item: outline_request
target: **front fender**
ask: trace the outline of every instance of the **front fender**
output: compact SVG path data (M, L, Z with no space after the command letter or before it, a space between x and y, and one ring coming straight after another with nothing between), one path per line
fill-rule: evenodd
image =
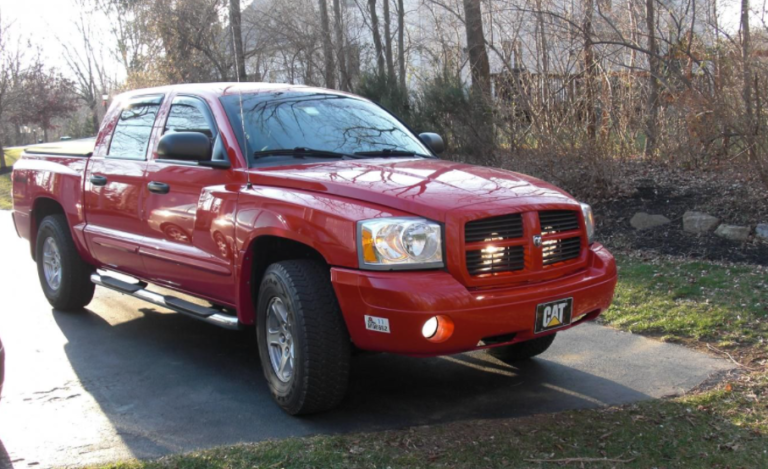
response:
M308 246L318 252L330 266L357 268L356 231L357 220L390 216L404 216L408 214L369 203L326 194L267 186L255 186L243 191L239 197L235 221L236 244L238 252L237 260L238 284L237 304L241 322L252 324L254 315L252 290L258 285L251 285L251 268L254 253L252 247L257 239L263 236L283 238ZM287 259L291 253L285 253Z

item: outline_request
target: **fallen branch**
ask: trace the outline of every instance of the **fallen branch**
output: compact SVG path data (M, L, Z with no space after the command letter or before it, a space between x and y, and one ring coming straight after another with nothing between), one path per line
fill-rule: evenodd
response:
M724 355L728 357L734 364L748 371L758 371L757 369L749 367L739 362L729 353L727 351L721 350L707 343L708 348L713 351Z
M544 463L563 463L565 464L576 463L609 462L614 463L628 463L633 461L637 458L623 459L595 458L565 458L561 459L526 459L525 462Z

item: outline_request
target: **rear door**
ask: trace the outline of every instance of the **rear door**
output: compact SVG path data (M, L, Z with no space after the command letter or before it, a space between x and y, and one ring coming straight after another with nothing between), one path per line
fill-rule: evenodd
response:
M144 276L145 271L139 248L143 235L142 207L149 142L155 121L164 95L152 95L132 99L125 103L117 118L106 154L91 157L85 177L84 204L87 224L85 234L92 255L103 264L119 271L138 276Z
M141 248L150 281L195 294L225 305L231 304L235 295L233 270L234 252L234 220L238 191L227 188L227 184L236 180L232 170L200 166L195 162L159 159L154 150L147 167L146 220L144 227L146 246ZM228 156L221 143L217 126L208 105L203 99L192 96L176 96L172 102L165 123L157 128L153 144L155 148L162 135L171 132L200 132L211 140L213 150L210 159L229 160Z

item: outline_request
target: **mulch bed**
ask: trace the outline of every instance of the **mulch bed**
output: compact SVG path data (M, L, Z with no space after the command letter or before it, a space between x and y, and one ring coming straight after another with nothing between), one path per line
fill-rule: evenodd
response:
M745 243L729 241L711 233L700 235L683 232L682 215L689 210L700 211L720 218L722 223L755 227L759 223L768 223L768 190L748 168L720 167L701 169L684 169L671 165L645 161L638 159L611 163L599 167L601 174L589 169L583 162L558 155L536 154L528 155L505 155L500 165L512 170L532 175L548 181L568 191L579 199L592 204L598 226L597 239L611 249L637 251L706 260L768 265L768 243L756 240L754 235ZM670 224L638 232L630 224L630 220L637 211L663 215L671 220Z
M768 223L768 190L758 182L734 171L685 171L657 167L655 171L646 171L646 176L633 179L634 190L627 195L595 202L595 210L599 226L598 230L600 241L609 246L656 252L660 254L680 256L697 259L768 265L768 243L759 241L753 237L745 243L729 241L710 233L698 235L683 231L682 216L688 210L701 211L720 218L722 223L754 226L759 223ZM634 214L641 211L653 214L661 214L672 220L670 224L638 232L628 222Z

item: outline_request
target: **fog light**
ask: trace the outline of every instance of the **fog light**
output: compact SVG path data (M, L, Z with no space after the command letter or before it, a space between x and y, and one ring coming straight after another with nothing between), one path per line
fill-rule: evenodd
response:
M427 320L422 327L422 335L428 340L434 343L439 343L444 342L450 338L454 331L454 323L448 316L438 315Z
M436 333L438 329L438 321L437 317L432 317L425 322L422 328L422 333L425 338L429 339L433 337Z

